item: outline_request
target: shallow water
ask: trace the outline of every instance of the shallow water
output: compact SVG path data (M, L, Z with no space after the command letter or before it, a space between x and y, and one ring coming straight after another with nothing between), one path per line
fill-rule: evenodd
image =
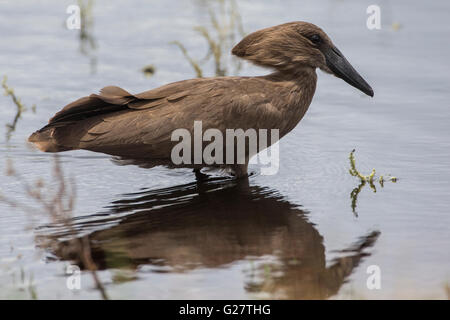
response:
M217 178L198 186L190 170L156 168L148 170L133 166L116 166L107 156L80 151L61 154L64 173L75 178L77 189L74 228L78 235L88 235L101 280L110 298L447 298L446 288L450 280L449 228L450 188L450 116L449 99L450 67L448 62L450 26L446 23L450 5L447 1L380 1L383 29L371 31L366 28L366 9L371 1L286 1L282 3L239 1L238 6L246 32L288 21L305 20L320 25L375 90L375 98L369 99L339 79L319 72L318 87L312 105L299 125L280 142L280 171L274 176L252 175L248 182L237 183L225 178ZM71 1L1 1L0 6L0 69L25 105L37 104L36 113L26 110L8 144L2 139L0 193L23 203L32 205L17 179L3 175L8 158L25 179L52 181L52 156L27 147L25 142L28 135L68 102L112 84L137 92L196 75L171 41L181 40L192 55L202 57L206 51L205 43L191 27L208 23L209 17L203 1L176 1L176 10L161 1L129 1L125 7L105 1L95 1L93 34L97 48L91 52L97 61L94 74L89 56L79 53L78 32L65 29L66 9ZM60 238L53 250L38 249L34 240L35 233L52 232L63 235L69 231L49 225L44 216L30 226L30 217L0 202L0 298L30 298L33 291L40 298L100 298L89 273L83 272L81 290L67 290L65 270L71 258L65 238ZM356 205L357 217L352 211L350 194L359 184L358 179L349 175L348 153L355 148L357 165L363 172L390 173L400 179L396 184L388 182L375 193L366 185L359 194ZM0 138L5 137L5 125L15 117L15 107L8 96L0 98ZM381 289L369 290L366 285L370 265L380 266ZM245 64L240 75L259 75L267 71ZM157 72L150 78L145 78L140 69L154 63ZM213 74L212 65L207 65L204 73Z

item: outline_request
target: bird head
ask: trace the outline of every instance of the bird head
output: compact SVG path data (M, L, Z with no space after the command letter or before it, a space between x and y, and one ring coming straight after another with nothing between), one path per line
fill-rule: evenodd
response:
M232 54L252 62L260 66L273 68L281 72L292 73L304 68L319 68L327 73L333 74L359 90L372 97L374 93L370 86L359 74L336 47L331 40L323 30L313 24L305 22L292 22L260 30L250 34L240 41L232 50Z

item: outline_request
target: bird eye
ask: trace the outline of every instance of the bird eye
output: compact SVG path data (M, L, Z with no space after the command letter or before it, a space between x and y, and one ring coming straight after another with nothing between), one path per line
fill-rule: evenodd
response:
M314 34L309 38L313 43L317 44L321 42L321 38L318 34Z

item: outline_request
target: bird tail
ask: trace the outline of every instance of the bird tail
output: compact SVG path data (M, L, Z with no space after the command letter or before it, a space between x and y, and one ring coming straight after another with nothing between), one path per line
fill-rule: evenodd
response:
M68 147L59 145L56 140L54 136L54 132L56 128L44 128L37 131L32 134L27 140L32 143L40 150L46 152L60 152L64 151L73 150L73 148Z
M48 124L39 130L35 132L29 137L28 141L34 143L41 151L48 152L58 152L79 149L80 141L81 137L87 133L86 125L103 115L115 112L129 109L129 103L138 99L127 91L118 87L112 86L108 86L101 90L100 95L94 94L79 99L67 105L50 119ZM152 99L141 99L145 101Z

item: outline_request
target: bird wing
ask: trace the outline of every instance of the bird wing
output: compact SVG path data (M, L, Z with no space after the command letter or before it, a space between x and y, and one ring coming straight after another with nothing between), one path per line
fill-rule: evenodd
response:
M54 116L46 127L56 128L53 135L59 145L72 148L77 148L136 158L149 157L168 157L173 144L171 137L173 131L182 127L193 133L194 121L202 121L203 131L210 128L216 128L225 133L225 129L256 129L276 126L282 115L267 93L268 89L264 80L256 78L232 77L187 80L169 84L161 87L134 95L118 87L107 87L101 90L100 94L82 98L68 105Z

